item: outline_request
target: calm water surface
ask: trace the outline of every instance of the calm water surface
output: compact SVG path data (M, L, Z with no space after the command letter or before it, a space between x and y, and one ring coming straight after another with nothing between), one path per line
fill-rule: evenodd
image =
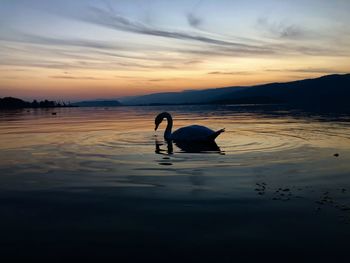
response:
M31 259L50 257L59 250L62 258L73 254L79 257L100 257L130 258L130 251L139 251L138 257L162 260L166 258L207 259L221 257L222 261L232 261L239 250L242 254L253 251L263 253L273 248L275 254L291 252L324 258L326 250L329 256L345 253L350 235L350 118L345 116L337 117L310 115L286 111L275 111L264 114L254 109L246 110L231 106L174 106L166 107L74 108L0 112L0 198L2 236L1 241L3 253L10 254L17 250L24 250ZM165 110L173 115L175 128L195 124L204 125L214 129L226 128L226 132L217 138L217 148L186 148L168 144L163 141L164 122L155 134L154 129L154 116ZM38 253L44 247L46 252Z

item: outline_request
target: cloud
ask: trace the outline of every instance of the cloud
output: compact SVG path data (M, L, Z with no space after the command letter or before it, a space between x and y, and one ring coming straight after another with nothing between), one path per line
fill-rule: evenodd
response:
M155 68L172 69L182 69L185 67L192 67L196 64L200 64L201 60L195 58L191 55L177 50L171 50L159 47L158 50L148 49L145 45L136 46L138 45L121 46L112 42L96 41L76 39L62 39L26 34L19 34L15 37L10 37L0 36L0 44L5 43L11 45L11 49L7 49L5 44L0 52L2 59L0 62L0 66L15 66L39 68L74 69L114 69L151 70ZM15 49L15 53L9 52ZM35 59L32 58L35 53Z
M160 29L125 17L115 11L102 9L97 7L90 7L90 15L80 18L86 22L116 30L129 32L146 35L182 40L192 42L191 46L197 42L199 45L194 49L189 45L185 48L178 51L194 55L223 56L279 55L277 54L288 55L294 54L315 55L342 55L341 52L336 53L334 49L321 48L315 45L311 46L301 44L277 42L265 42L267 41L246 38L242 41L236 41L232 39L241 39L239 38L231 37L231 39L201 32L201 34L187 31L180 31L165 29ZM284 23L271 23L267 18L261 18L258 20L261 27L281 39L292 39L304 37L307 35L305 30L296 25ZM192 23L197 24L201 22L193 20Z
M131 44L126 46L121 43L110 42L95 40L77 39L65 38L59 39L51 37L26 34L15 34L12 36L0 36L0 44L5 43L0 51L2 58L0 62L0 66L6 66L61 69L83 69L149 71L159 68L163 69L180 70L187 68L193 69L195 67L214 57L226 57L271 56L303 54L312 56L317 55L343 55L343 52L312 46L314 47L292 44L263 44L258 47L252 46L232 46L215 44L189 43L184 46L157 46L158 50L151 46L139 44ZM16 53L11 51L16 49ZM32 58L35 53L35 59Z
M78 80L107 80L103 78L87 77L78 77L70 76L62 75L58 75L56 76L49 76L49 78L57 79L61 79Z
M285 57L299 55L316 56L329 55L333 56L348 55L346 50L336 49L330 46L325 46L320 43L308 45L304 42L290 42L289 39L298 36L302 36L304 31L295 25L279 23L272 23L268 19L260 18L260 23L265 31L274 32L273 36L278 38L264 40L218 35L202 31L176 30L151 25L130 18L120 14L108 6L104 8L89 7L87 12L69 12L63 11L56 14L68 18L96 25L118 31L122 31L154 37L186 41L181 45L177 44L169 45L169 40L163 43L154 41L135 42L135 38L111 41L104 41L96 39L86 39L67 37L58 38L54 31L52 35L37 35L15 31L10 34L0 34L0 66L8 66L63 69L89 69L112 70L149 71L155 69L169 69L174 70L193 69L203 63L216 58L260 57L277 58L281 55ZM188 23L193 27L200 26L203 20L195 15L194 9L187 15ZM212 71L210 75L226 75L245 74L242 72L228 72Z
M202 19L197 16L193 13L189 13L186 17L187 17L187 20L190 26L197 28L198 27L203 23Z
M214 71L206 73L209 75L247 75L254 74L254 72L242 71L232 71L228 72L220 71Z
M265 71L272 72L287 72L304 73L316 73L333 74L348 73L346 72L337 70L329 68L299 68L295 69L269 69Z
M16 55L4 55L0 61L0 66L10 67L31 68L44 68L68 70L71 69L86 69L107 70L111 71L116 70L149 71L156 69L165 69L182 70L187 67L192 68L201 61L196 61L191 59L191 55L183 55L183 57L176 57L173 59L169 59L169 55L163 54L161 51L158 55L148 54L138 57L137 53L133 56L131 56L115 53L111 50L108 51L97 49L98 50L81 47L77 48L47 45L31 45L19 43L12 43L19 46L22 52L17 52Z
M236 42L197 34L188 32L170 30L166 30L153 27L140 22L132 20L110 10L106 10L99 8L95 7L91 7L91 16L88 16L81 18L86 22L94 23L95 24L117 30L142 34L145 35L155 36L174 39L184 40L195 41L207 44L217 45L240 48L251 49L259 49L259 46Z
M200 0L196 2L192 8L192 10L186 15L187 21L189 25L195 28L198 28L203 23L203 19L196 15L196 12L202 3L204 1Z
M261 29L274 37L280 38L293 39L301 38L306 36L306 30L297 25L293 24L288 24L290 23L279 21L281 22L274 22L265 17L262 17L257 20L257 26L261 31Z
M105 42L93 40L93 41L89 40L62 38L56 38L43 36L17 32L17 34L12 36L0 36L0 40L8 42L27 43L42 45L55 46L70 46L90 48L101 49L115 50L116 49L123 49L123 46L114 44L109 44ZM15 47L10 47L13 48Z

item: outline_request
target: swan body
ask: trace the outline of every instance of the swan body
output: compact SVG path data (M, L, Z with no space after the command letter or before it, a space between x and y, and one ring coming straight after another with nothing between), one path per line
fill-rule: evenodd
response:
M177 130L172 133L171 130L172 130L173 122L171 115L167 112L163 112L158 115L155 119L155 130L157 130L159 126L163 119L167 119L167 126L164 135L165 140L171 140L179 142L209 142L214 141L216 137L220 135L225 130L223 129L218 131L214 131L204 126L194 125L184 127Z

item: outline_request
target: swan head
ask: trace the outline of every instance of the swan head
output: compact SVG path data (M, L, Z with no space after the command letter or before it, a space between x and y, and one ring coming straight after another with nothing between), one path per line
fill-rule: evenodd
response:
M163 120L164 116L163 118L162 114L159 114L155 119L155 132L157 130L160 124Z
M158 114L155 119L155 131L156 131L163 120L165 118L169 117L171 118L169 113L165 112L161 112L163 113Z

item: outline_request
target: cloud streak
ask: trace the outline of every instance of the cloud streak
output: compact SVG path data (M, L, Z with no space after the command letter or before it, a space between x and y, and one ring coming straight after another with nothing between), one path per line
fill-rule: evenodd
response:
M306 30L297 25L293 24L289 24L285 22L273 22L267 18L266 17L262 17L257 19L257 27L268 33L274 37L280 38L283 39L298 39L304 37L306 37Z
M329 68L299 68L295 69L269 69L265 71L272 72L287 72L304 73L311 73L330 74L334 74L349 73L339 70L337 70Z
M56 76L49 76L49 78L58 79L76 80L107 80L104 78L88 77L80 77L68 76L62 75L58 75Z
M107 27L112 29L141 34L146 35L155 36L174 39L195 41L207 44L217 45L249 50L250 51L255 50L259 50L261 47L257 45L253 45L242 43L200 35L193 33L158 29L154 27L149 26L143 23L129 19L119 14L111 12L113 10L105 10L100 8L94 7L90 7L91 12L91 16L82 18L84 21ZM195 24L199 22L197 21Z
M211 72L206 73L209 75L249 75L254 74L254 72L242 71L213 71Z
M303 44L301 41L297 46L295 43L275 42L268 42L261 40L244 38L244 41L237 41L220 36L214 36L211 34L197 33L185 31L180 31L165 29L160 29L128 18L110 9L106 10L98 7L90 7L90 15L79 18L84 21L111 29L145 35L187 41L200 44L195 49L191 49L191 46L183 49L183 52L195 55L220 56L243 56L276 55L301 54L313 56L316 55L345 55L340 51L335 53L334 49L317 47L317 45ZM282 40L283 39L299 39L306 36L306 30L296 25L283 23L271 23L268 19L260 18L260 26L269 31ZM189 24L196 27L202 23L202 20L191 13L187 17Z

